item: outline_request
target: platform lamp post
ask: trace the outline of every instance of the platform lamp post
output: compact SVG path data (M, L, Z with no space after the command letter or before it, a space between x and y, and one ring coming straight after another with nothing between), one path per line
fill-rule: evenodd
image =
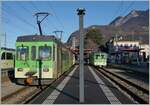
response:
M80 45L79 52L80 56L79 54L80 58L80 62L79 67L80 65L79 69L80 67L79 76L79 99L80 103L84 103L84 39L83 24L83 17L85 14L85 9L83 8L78 8L77 11L79 13L77 13L79 16L79 26L80 40Z

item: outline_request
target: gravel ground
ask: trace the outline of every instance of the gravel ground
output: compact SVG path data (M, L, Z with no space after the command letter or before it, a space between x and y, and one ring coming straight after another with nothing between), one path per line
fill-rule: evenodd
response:
M0 103L5 104L21 104L22 103L27 99L32 96L32 94L36 93L37 92L37 88L35 87L28 87L25 89L22 88L26 87L24 86L17 85L11 82L12 81L6 81L8 82L3 82L1 85L1 97L3 97L15 92L18 90L23 89L24 90L20 92L16 94L15 94L7 99L4 100Z
M15 85L17 84L10 82L12 81L4 81L6 82L2 82L1 85L1 97L3 97L16 91L19 89L23 88L25 86Z

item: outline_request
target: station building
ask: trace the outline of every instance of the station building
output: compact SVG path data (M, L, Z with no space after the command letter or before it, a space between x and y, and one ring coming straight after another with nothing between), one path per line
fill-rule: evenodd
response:
M134 64L141 64L139 63L144 62L148 61L149 57L150 52L149 54L149 52L150 48L148 44L141 44L140 41L135 41L123 40L120 40L116 41L112 41L109 45L109 51L110 61L115 63L119 63Z

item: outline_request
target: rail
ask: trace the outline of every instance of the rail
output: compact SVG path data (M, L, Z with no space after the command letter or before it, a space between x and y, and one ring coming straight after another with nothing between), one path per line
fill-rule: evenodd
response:
M101 73L112 81L116 84L129 95L136 101L141 104L148 104L149 102L149 90L146 89L138 85L137 85L134 83L114 73L110 71L109 71L105 68L95 67L97 71Z
M34 86L26 86L20 89L19 89L16 91L5 96L1 98L1 102L2 104L6 104L10 103L10 101L10 100L14 100L16 101L12 101L16 103L11 103L12 104L24 104L31 103L29 102L33 100L33 99L44 91L55 82L55 81L60 79L64 77L65 75L65 74L69 73L72 69L74 66L74 64L69 70L63 73L64 75L62 75L58 78L54 80L50 83L47 85L43 85L41 90L41 88L37 88L37 85L36 87Z

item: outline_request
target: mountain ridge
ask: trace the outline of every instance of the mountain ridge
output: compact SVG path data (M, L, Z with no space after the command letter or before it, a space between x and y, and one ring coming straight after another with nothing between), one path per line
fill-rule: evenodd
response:
M105 25L92 25L85 28L84 27L84 32L86 32L90 29L95 28L100 30L102 34L105 39L106 40L110 39L112 37L117 34L119 34L125 37L129 37L129 40L131 36L134 36L134 40L142 40L143 43L149 43L149 13L149 9L145 10L133 10L130 12L125 16L119 16L113 20L113 21L109 23L111 24ZM72 37L76 37L77 42L79 43L79 31L77 30L72 33L68 39L67 43L71 44L72 43L71 40L72 42Z

